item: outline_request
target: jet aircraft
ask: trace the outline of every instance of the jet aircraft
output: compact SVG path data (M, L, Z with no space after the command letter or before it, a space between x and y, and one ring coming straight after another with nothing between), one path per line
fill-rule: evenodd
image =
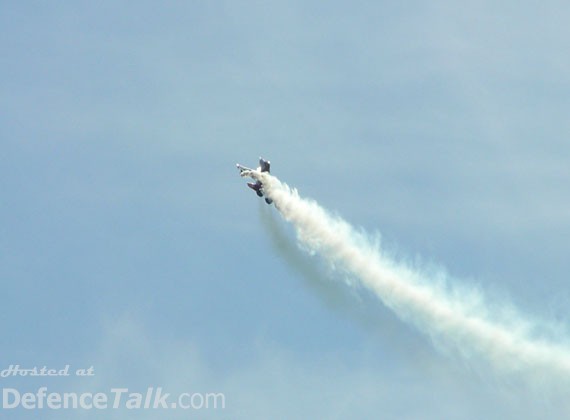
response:
M270 173L270 161L264 160L261 156L259 159L259 166L256 170L237 164L236 165L240 172L240 176L244 177L249 176L251 172L265 172ZM260 180L256 180L256 182L248 182L247 186L256 192L259 197L264 197L264 190L262 182ZM264 201L268 204L272 204L272 200L266 196Z

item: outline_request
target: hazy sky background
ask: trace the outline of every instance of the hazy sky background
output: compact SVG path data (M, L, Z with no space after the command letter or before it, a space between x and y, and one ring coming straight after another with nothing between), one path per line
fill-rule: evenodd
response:
M530 317L566 324L569 316L570 167L570 6L564 2L340 2L336 1L38 2L0 2L0 278L2 282L1 365L95 367L95 378L2 378L2 387L96 392L126 386L140 393L149 386L162 386L169 392L224 392L227 409L207 412L43 412L41 417L66 418L240 418L525 419L564 418L570 407L559 398L488 370L483 362L457 359L438 352L429 339L401 321L365 291L352 289L296 247L291 228L249 191L237 174L235 162L255 166L259 154L272 160L272 173L355 225L382 236L384 245L400 258L442 265L457 281L480 287L491 300L511 303ZM38 412L16 411L10 417L35 418Z

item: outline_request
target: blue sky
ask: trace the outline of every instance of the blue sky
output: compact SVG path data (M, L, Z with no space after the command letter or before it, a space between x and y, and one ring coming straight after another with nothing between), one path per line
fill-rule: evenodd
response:
M568 320L570 223L570 154L568 110L570 105L569 6L562 2L478 2L470 5L451 2L232 2L21 2L0 4L1 61L0 72L0 219L0 277L2 281L2 370L9 365L95 366L95 378L2 378L3 386L35 391L40 385L68 391L94 391L123 386L138 390L160 385L174 392L225 392L227 409L197 413L202 418L321 418L452 419L559 418L570 408L557 397L539 397L517 382L437 351L427 337L404 323L366 292L349 288L316 259L297 249L291 228L249 191L236 173L235 162L254 165L259 154L271 159L273 174L357 226L382 235L384 245L402 258L440 264L458 281L478 286L493 299L512 303L529 316L564 323ZM158 418L163 412L84 412L86 418ZM47 412L46 416L77 418L78 413ZM191 412L170 413L186 419ZM23 418L38 413L16 411Z

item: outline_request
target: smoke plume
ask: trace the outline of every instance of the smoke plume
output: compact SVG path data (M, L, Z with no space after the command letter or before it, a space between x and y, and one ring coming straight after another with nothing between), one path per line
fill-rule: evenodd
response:
M302 247L312 253L317 253L337 270L341 270L374 294L401 319L411 324L434 340L438 346L459 354L467 360L483 360L498 371L522 375L542 382L556 378L555 382L570 383L570 349L561 337L543 334L540 325L526 319L513 310L489 305L481 293L457 286L453 286L445 274L410 266L397 260L384 251L378 243L340 218L332 215L314 201L300 197L296 190L292 189L271 175L254 171L249 176L262 182L267 196L274 200L275 206L285 220L292 224Z

